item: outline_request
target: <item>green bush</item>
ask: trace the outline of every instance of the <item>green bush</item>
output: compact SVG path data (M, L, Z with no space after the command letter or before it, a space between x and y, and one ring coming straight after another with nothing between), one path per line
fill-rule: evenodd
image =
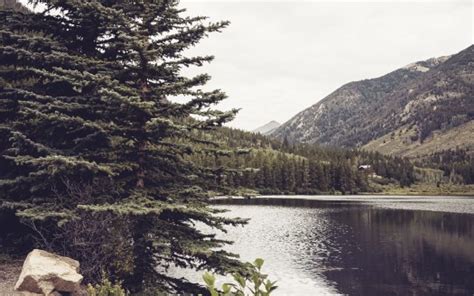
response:
M126 296L127 292L123 289L121 284L120 282L114 283L113 283L108 279L104 276L101 282L101 283L94 286L90 284L88 285L87 290L89 296Z
M232 276L235 282L231 283L224 283L220 291L215 286L215 276L207 271L203 276L203 279L209 292L210 292L211 296L243 296L247 295L260 296L269 296L277 287L274 282L270 281L265 274L262 274L261 269L265 260L258 258L252 263L246 263L246 268L245 272L233 273ZM247 290L250 294L246 293Z

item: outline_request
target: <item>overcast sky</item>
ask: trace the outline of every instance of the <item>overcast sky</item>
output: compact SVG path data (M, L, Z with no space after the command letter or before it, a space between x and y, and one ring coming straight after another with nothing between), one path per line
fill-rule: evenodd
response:
M397 1L346 2L332 1L323 2L271 1L264 2L248 1L185 1L180 2L182 6L188 8L188 13L210 16L212 20L231 20L231 26L220 34L212 35L197 46L192 53L212 54L216 56L215 61L198 70L208 72L213 78L209 87L224 89L229 97L219 108L226 109L237 107L242 109L231 126L251 130L272 120L284 122L299 112L315 103L342 85L351 81L377 77L415 61L457 53L473 43L473 1Z
M425 0L411 1L389 0L355 1L351 0L305 1L262 1L246 0L240 1L222 0L216 1L182 0L180 5L188 10L187 14L208 16L213 20L230 20L232 25L221 33L212 35L192 50L191 54L216 55L215 61L204 67L187 71L189 75L205 72L214 77L207 88L220 88L228 94L229 98L219 105L219 109L241 108L240 114L229 126L252 130L272 120L282 123L304 109L312 105L347 82L377 77L413 62L439 56L454 54L473 44L474 28L474 0Z

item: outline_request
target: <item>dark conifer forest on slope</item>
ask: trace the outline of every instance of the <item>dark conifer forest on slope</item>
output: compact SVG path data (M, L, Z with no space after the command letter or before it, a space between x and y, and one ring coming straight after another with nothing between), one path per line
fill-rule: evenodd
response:
M246 132L237 129L221 128L210 134L199 136L216 141L221 141L223 145L233 149L239 149L240 153L235 153L226 157L216 159L212 156L200 155L193 156L193 161L212 168L231 168L235 173L216 180L219 184L236 189L252 189L261 194L354 194L373 191L371 183L375 182L383 184L393 183L402 186L409 186L415 182L414 165L407 160L402 158L385 156L379 153L319 146L314 144L298 144L281 141L258 134ZM360 168L369 166L368 170Z
M430 154L423 158L412 160L402 157L384 155L377 152L300 143L292 143L285 140L281 141L272 137L230 128L222 128L208 135L210 139L222 142L223 146L235 149L242 149L241 153L217 160L211 157L201 156L194 160L213 167L222 166L240 170L229 178L219 182L234 187L241 187L252 188L263 194L311 194L332 193L353 194L376 191L374 184L384 185L391 184L402 187L409 186L417 182L425 182L424 169L430 170L434 168L440 176L438 182L462 184L474 184L474 156L467 151L462 149L442 151Z

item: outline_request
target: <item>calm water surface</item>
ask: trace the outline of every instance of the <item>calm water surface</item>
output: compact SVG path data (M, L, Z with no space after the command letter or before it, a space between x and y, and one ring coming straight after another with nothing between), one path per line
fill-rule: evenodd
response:
M252 219L246 227L230 228L228 234L218 234L222 238L236 241L228 250L240 254L242 259L250 261L258 257L265 258L264 271L273 279L278 280L279 289L275 295L443 295L474 295L474 198L440 197L433 198L421 197L303 197L293 196L288 198L272 197L244 200L225 201L225 205L216 205L230 210L226 215Z

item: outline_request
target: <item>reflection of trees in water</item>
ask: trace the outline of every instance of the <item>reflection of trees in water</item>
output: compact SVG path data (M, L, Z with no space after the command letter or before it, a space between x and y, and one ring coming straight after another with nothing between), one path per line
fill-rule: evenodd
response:
M338 222L351 226L354 241L349 244L341 241L341 253L337 256L328 258L328 265L335 268L325 273L328 279L336 282L340 291L352 295L474 295L474 216L472 215L419 211L385 210L373 208L355 209L350 208L346 211L332 213L331 218Z

